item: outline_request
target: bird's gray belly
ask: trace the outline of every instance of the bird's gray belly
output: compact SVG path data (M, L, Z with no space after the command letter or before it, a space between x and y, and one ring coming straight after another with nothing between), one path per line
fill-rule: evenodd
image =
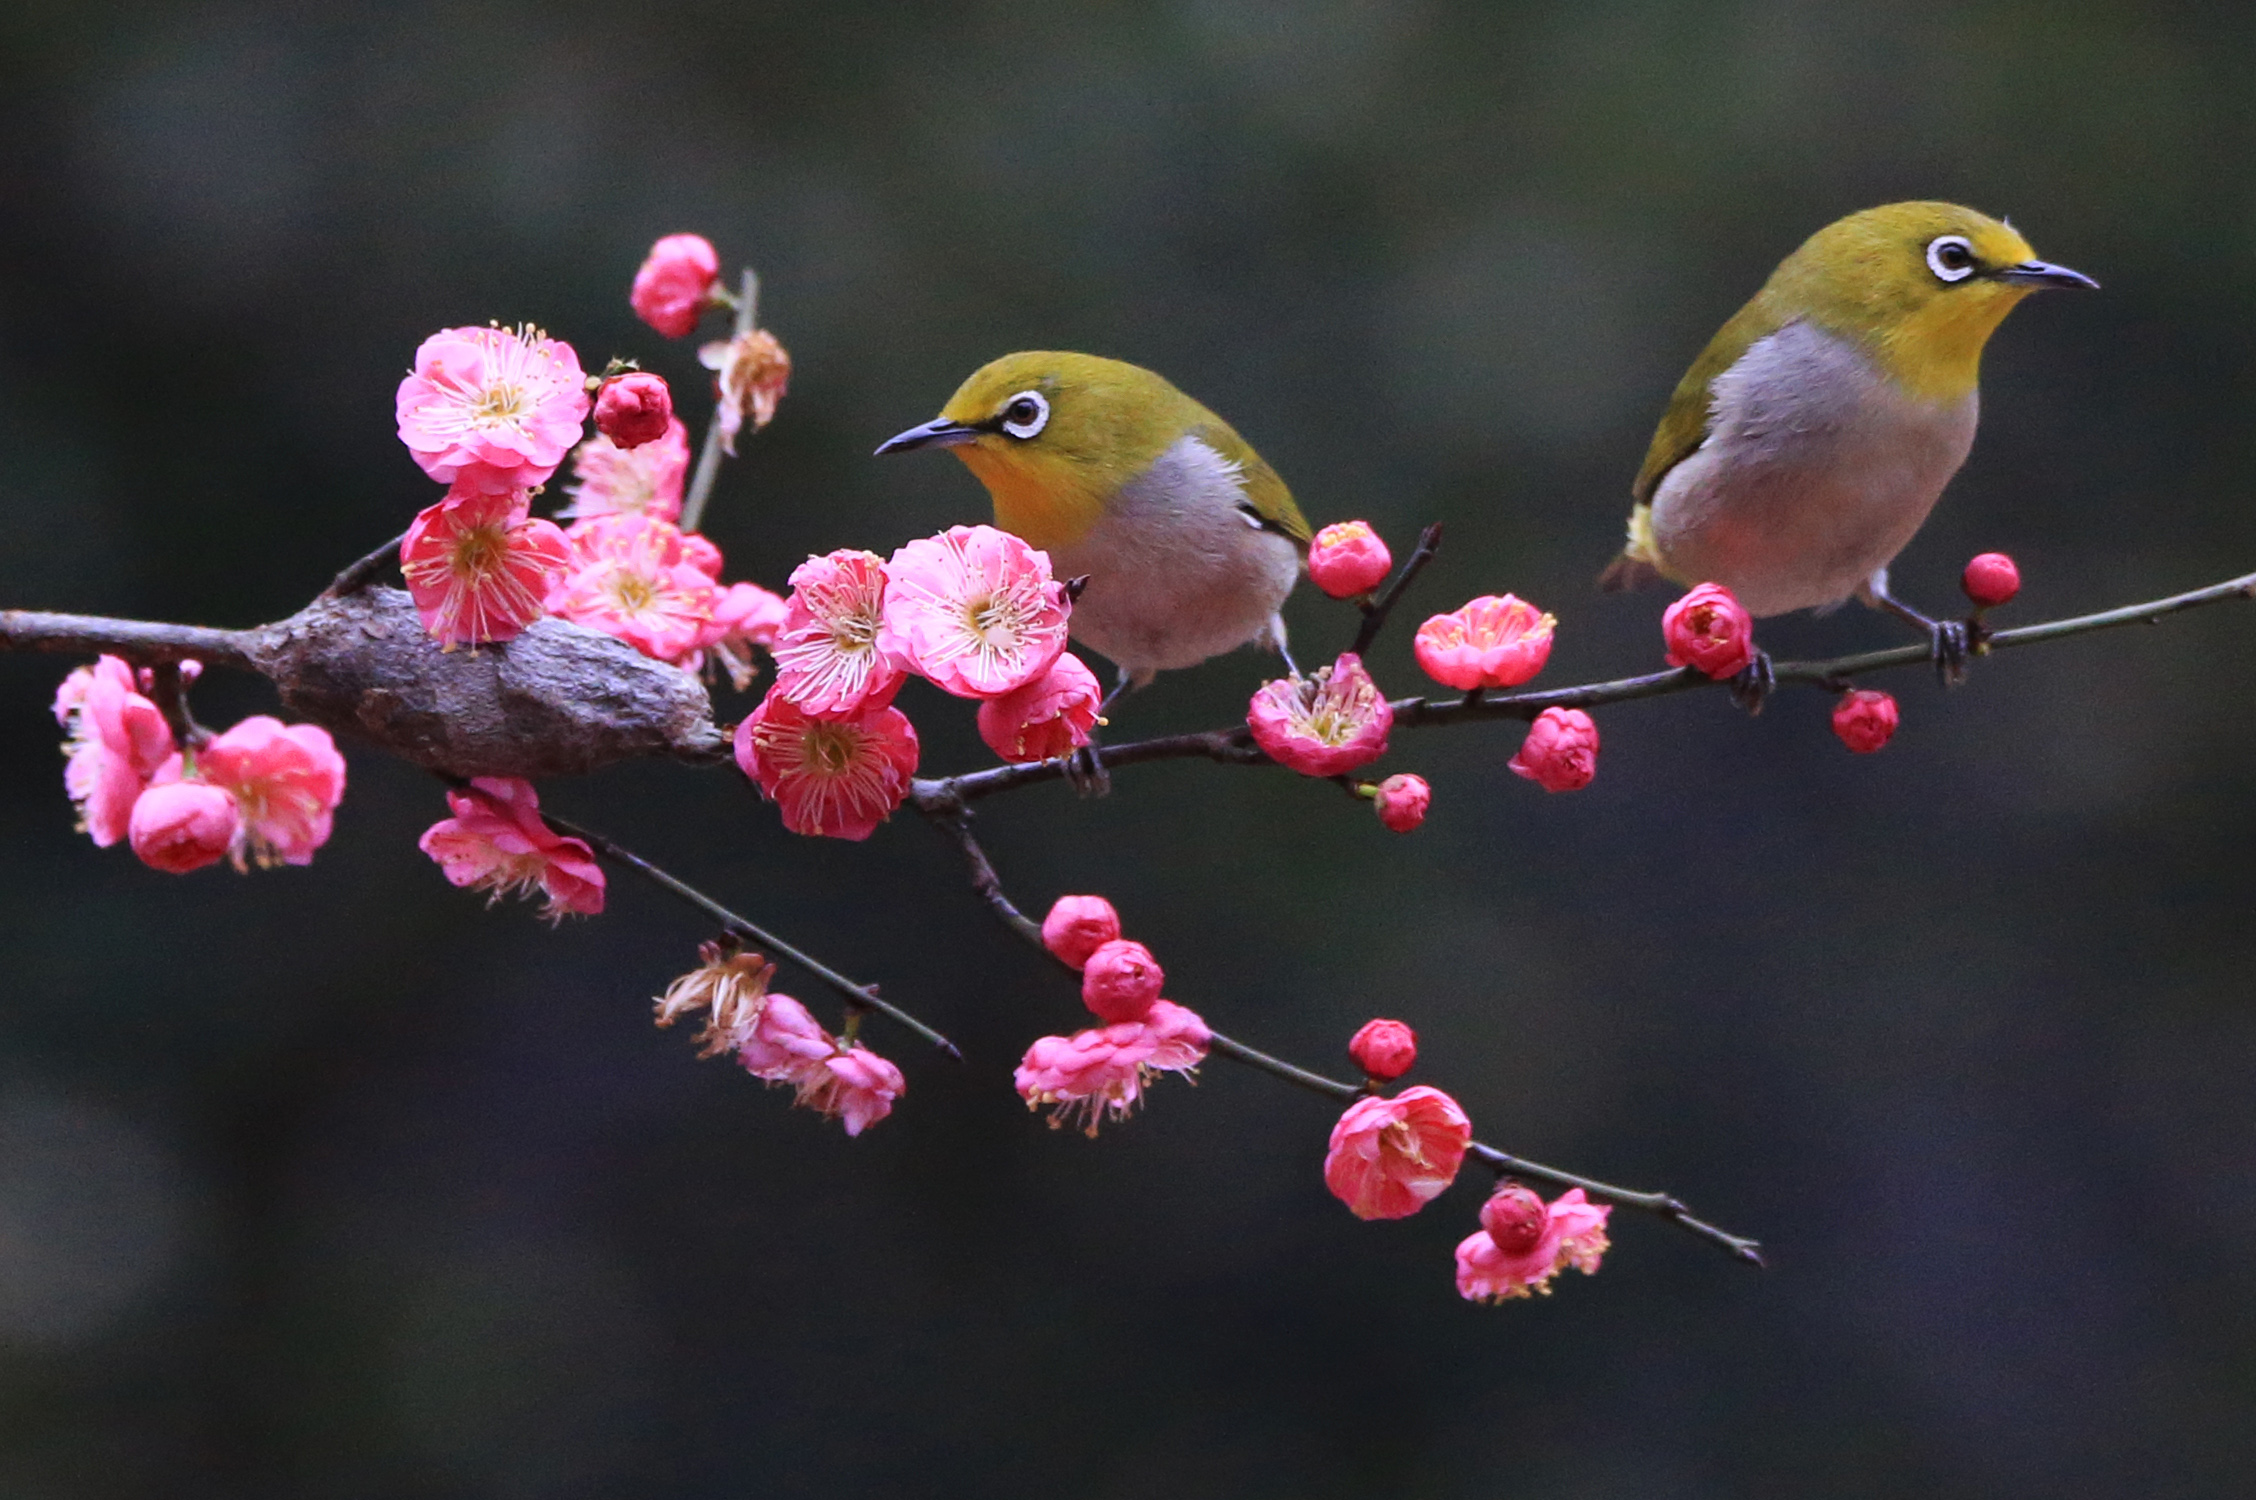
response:
M1855 593L1909 543L1970 448L1978 411L1976 395L1936 404L1907 395L1886 379L1863 352L1848 342L1798 322L1760 341L1715 383L1710 432L1703 446L1672 469L1654 494L1654 540L1673 575L1725 583L1758 617L1837 603Z
M1299 576L1300 547L1281 535L1254 527L1238 507L1243 494L1235 469L1194 438L1185 438L1122 491L1106 514L1077 544L1053 549L1053 569L1059 577L1088 576L1089 582L1074 607L1070 626L1073 637L1142 680L1155 671L1187 667L1260 637Z

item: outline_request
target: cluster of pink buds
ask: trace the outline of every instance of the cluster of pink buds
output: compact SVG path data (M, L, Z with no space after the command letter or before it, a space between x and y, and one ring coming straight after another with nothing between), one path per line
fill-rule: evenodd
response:
M760 705L736 730L737 763L780 808L786 827L797 833L865 839L906 799L918 759L917 732L891 700L912 673L954 696L979 701L979 731L996 753L1015 761L1046 759L1087 743L1101 696L1093 672L1065 649L1071 604L1065 585L1053 578L1048 556L1007 532L983 525L962 526L902 545L889 559L850 549L812 558L795 570L773 645L776 679Z
M326 730L308 724L288 725L268 715L254 716L215 736L198 729L184 747L153 698L154 674L146 667L138 674L121 658L106 656L69 674L57 692L53 710L67 731L65 787L80 813L80 827L102 848L125 840L144 864L171 873L186 873L228 858L241 871L250 865L307 864L329 837L345 784L345 763ZM183 689L201 670L188 660L177 667Z
M887 1116L906 1091L906 1078L895 1064L853 1041L851 1023L844 1038L828 1033L798 999L768 990L775 966L728 943L707 943L700 948L701 966L680 977L654 1002L656 1025L667 1028L687 1015L702 1013L704 1025L697 1039L701 1057L730 1055L756 1079L793 1088L795 1104L841 1120L850 1138Z
M1031 1110L1048 1104L1052 1128L1074 1119L1093 1138L1103 1118L1126 1119L1160 1072L1192 1073L1205 1058L1212 1034L1197 1013L1163 998L1164 972L1144 944L1122 939L1119 917L1109 902L1098 896L1065 896L1054 904L1041 927L1044 943L1061 961L1083 973L1083 1003L1105 1024L1064 1036L1041 1036L1028 1049L1015 1073L1016 1088Z

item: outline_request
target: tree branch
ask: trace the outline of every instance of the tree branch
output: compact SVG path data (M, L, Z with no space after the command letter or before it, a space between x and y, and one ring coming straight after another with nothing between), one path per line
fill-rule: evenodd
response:
M721 425L717 402L715 414L708 424L698 459L682 508L678 526L685 533L696 531L713 490L724 454ZM736 312L732 337L742 337L755 329L759 281L754 271L748 268L743 273L741 293L736 299Z
M961 1062L962 1052L942 1034L879 996L875 986L859 984L794 945L732 911L684 881L602 835L544 811L543 818L555 830L585 841L600 855L639 874L706 914L731 932L749 940L794 963L839 993L851 1007L882 1014Z
M1442 524L1436 521L1424 529L1415 548L1394 580L1376 602L1364 609L1364 617L1350 650L1359 657L1365 655L1386 623L1395 605L1437 552L1442 533Z
M25 610L0 610L0 648L86 655L113 654L136 664L150 665L193 658L206 664L258 672L254 657L258 632Z
M403 533L377 547L339 572L320 597L324 599L336 599L355 593L372 582L387 564L396 562L407 539L407 533Z

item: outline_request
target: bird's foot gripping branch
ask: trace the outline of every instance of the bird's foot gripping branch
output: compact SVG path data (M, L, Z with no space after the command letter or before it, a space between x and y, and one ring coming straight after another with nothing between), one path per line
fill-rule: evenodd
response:
M124 844L155 870L308 863L328 838L347 777L333 734L433 770L448 813L422 832L421 847L456 886L537 897L551 919L602 912L608 873L625 869L684 900L715 935L655 1002L659 1026L694 1021L701 1056L726 1057L856 1134L886 1118L908 1091L908 1074L863 1041L870 1016L954 1056L947 1038L897 1004L608 838L543 812L532 782L652 756L740 769L796 834L862 840L905 804L961 850L974 892L1009 930L1053 958L1097 1024L1030 1040L1012 1080L1029 1107L1088 1132L1126 1120L1166 1077L1220 1058L1343 1104L1319 1176L1359 1218L1417 1213L1475 1159L1499 1179L1457 1252L1457 1288L1478 1301L1547 1292L1560 1272L1599 1268L1613 1208L1652 1214L1757 1264L1755 1242L1703 1223L1671 1196L1619 1188L1482 1145L1459 1104L1437 1086L1396 1087L1417 1058L1409 1024L1377 1018L1348 1044L1360 1081L1335 1079L1240 1042L1167 990L1165 971L1102 896L1062 895L1037 923L1011 899L973 824L983 799L1064 776L1100 721L1097 676L1069 650L1078 594L1044 551L1001 528L966 525L880 553L846 549L806 560L777 592L726 577L721 551L696 530L724 456L775 413L790 359L756 320L756 280L724 292L711 245L680 235L660 242L634 282L632 305L660 333L685 338L710 311L733 311L731 335L701 349L719 398L696 462L663 380L623 364L590 381L570 346L529 328L453 328L426 340L398 396L399 435L443 492L395 542L346 568L323 594L287 621L239 631L25 611L0 612L5 645L98 658L66 675L53 705L67 738L66 788L96 845ZM1720 585L1695 587L1663 615L1666 670L1564 688L1524 690L1547 663L1557 619L1511 594L1482 596L1421 623L1413 641L1419 667L1456 697L1387 697L1363 659L1440 540L1430 527L1400 569L1368 525L1348 521L1313 534L1305 565L1320 589L1360 612L1350 645L1328 665L1263 683L1239 726L1105 747L1110 772L1171 758L1286 768L1345 787L1397 833L1420 826L1432 793L1415 773L1372 774L1399 731L1504 719L1530 723L1509 768L1552 793L1587 787L1599 767L1595 709L1745 679L1758 657L1749 613ZM1992 553L1969 566L1967 636L1978 654L2128 624L2256 591L2256 575L2101 614L1994 632L1984 617L2018 588L2010 561ZM1855 680L1930 658L1919 645L1829 661L1773 663L1764 687L1809 684L1833 694L1835 731L1855 751L1879 750L1899 722L1894 699ZM924 713L967 699L996 766L925 778L905 691ZM296 722L260 715L216 733L195 721L187 694L208 666L264 675ZM843 1008L836 1031L773 986L780 961L831 991ZM765 678L769 686L731 730L715 720L712 693ZM531 514L544 484L569 461L568 504L550 520ZM964 1059L1004 1086L1001 1061ZM405 590L381 582L396 561Z

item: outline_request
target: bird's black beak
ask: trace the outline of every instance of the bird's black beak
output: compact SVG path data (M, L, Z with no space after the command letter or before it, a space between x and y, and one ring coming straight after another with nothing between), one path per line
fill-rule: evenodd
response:
M944 418L939 418L904 431L887 440L874 451L876 455L904 452L930 447L954 447L970 442L979 435L980 429Z
M2051 287L2067 287L2097 290L2100 284L2084 274L2065 267L2035 260L2031 260L2001 268L1994 273L1995 279L2011 284L2039 289Z

